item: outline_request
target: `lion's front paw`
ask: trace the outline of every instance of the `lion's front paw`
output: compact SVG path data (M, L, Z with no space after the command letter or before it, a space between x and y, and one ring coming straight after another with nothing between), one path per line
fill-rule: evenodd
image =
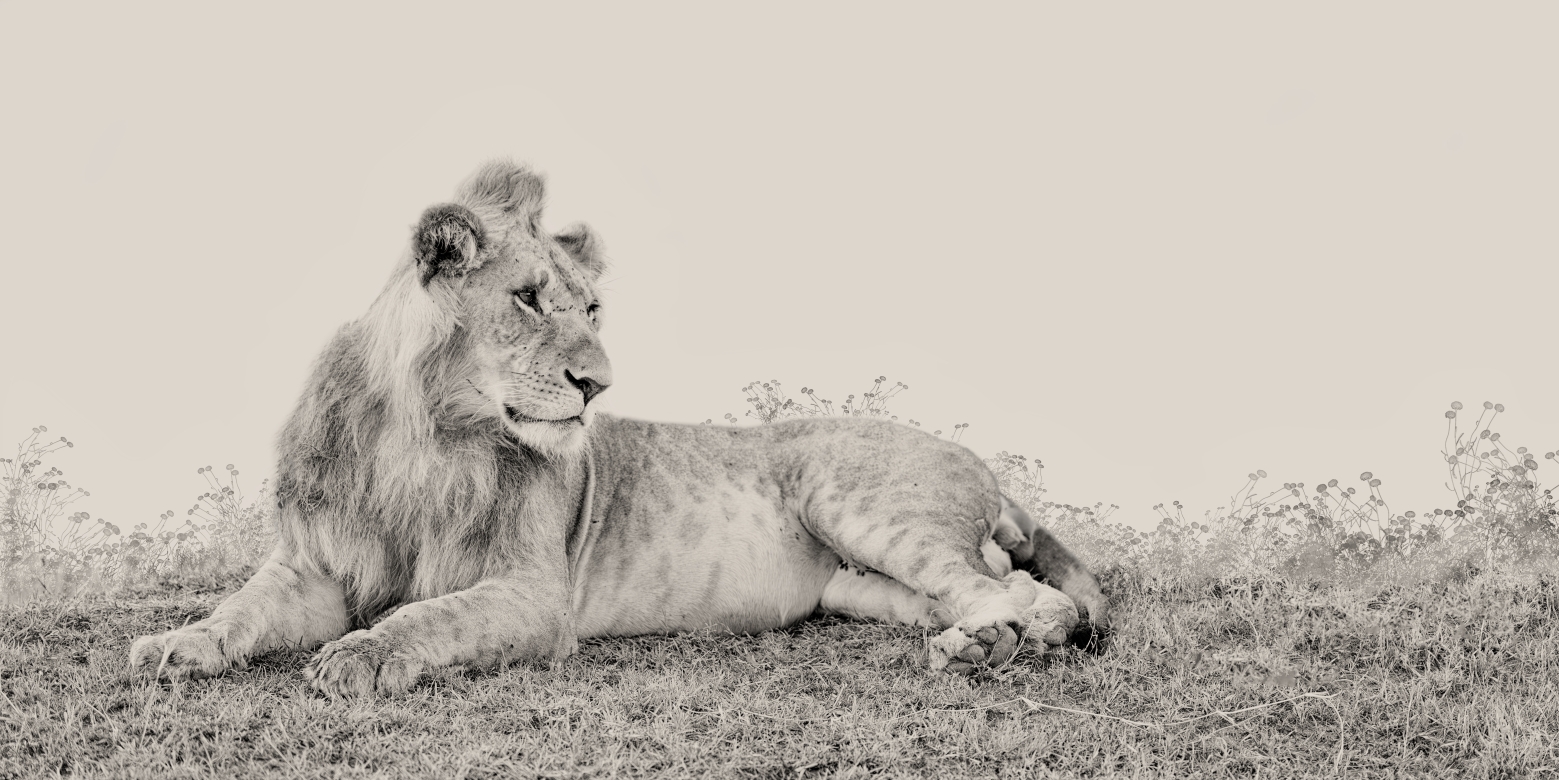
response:
M423 670L419 661L395 650L389 642L367 630L358 630L325 645L306 666L305 673L316 689L332 698L400 693L410 688Z
M213 627L196 624L157 635L142 636L133 643L130 653L131 674L152 679L177 680L214 676L237 664L225 652L225 632Z
M1079 612L1073 600L1061 591L1039 583L1039 592L1031 605L1019 612L1026 635L1038 638L1047 646L1058 646L1066 642L1068 637L1079 624Z
M931 669L970 675L980 665L995 667L1005 663L1011 658L1018 645L1017 625L1005 623L982 626L976 626L962 620L930 641Z

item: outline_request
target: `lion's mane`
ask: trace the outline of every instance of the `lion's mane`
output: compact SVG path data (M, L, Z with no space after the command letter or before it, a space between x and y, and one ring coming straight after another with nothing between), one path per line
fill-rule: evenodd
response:
M454 295L446 286L426 285L416 261L407 256L364 317L341 328L317 361L297 408L279 435L277 491L280 542L344 584L350 616L361 625L399 604L461 589L501 570L524 539L523 526L566 514L536 499L562 490L526 491L542 480L570 484L578 457L542 454L514 443L492 417L471 414L471 405L452 402L471 389L468 335L459 324ZM463 188L458 202L479 216L488 230L521 227L534 231L541 202L541 179L527 169L497 164L478 172Z

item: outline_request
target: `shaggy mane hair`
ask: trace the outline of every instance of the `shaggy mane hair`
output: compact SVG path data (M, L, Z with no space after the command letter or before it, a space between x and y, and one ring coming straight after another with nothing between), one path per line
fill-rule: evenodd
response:
M580 458L544 455L516 442L496 417L502 410L472 399L469 335L460 323L459 293L443 279L427 280L414 248L397 266L380 295L362 318L341 328L318 359L298 406L279 436L277 490L280 541L301 565L309 565L345 584L349 613L360 626L399 604L461 589L500 571L525 536L516 530L538 512L522 499L539 483L574 484ZM456 201L483 220L481 236L521 230L539 237L539 215L544 195L543 179L522 166L501 162L482 167L461 189Z

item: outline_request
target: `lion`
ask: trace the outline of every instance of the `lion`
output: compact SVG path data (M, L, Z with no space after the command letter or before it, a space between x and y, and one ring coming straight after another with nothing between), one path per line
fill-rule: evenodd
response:
M255 574L202 621L133 642L131 671L164 681L213 676L279 647L319 648L304 671L313 688L332 698L396 694L441 667L495 668L513 662L555 663L576 651L580 639L711 629L752 632L783 627L821 611L928 627L930 668L965 673L1008 663L1025 637L1037 638L1041 650L1068 640L1091 643L1107 625L1106 604L1097 581L1069 551L1003 496L984 462L962 446L889 421L866 418L813 418L749 427L653 423L598 414L596 401L614 379L599 337L603 316L597 286L605 267L600 241L581 223L550 235L541 228L544 180L527 167L504 161L483 165L459 188L455 201L428 208L413 229L409 251L364 317L341 328L323 351L278 442L276 548Z

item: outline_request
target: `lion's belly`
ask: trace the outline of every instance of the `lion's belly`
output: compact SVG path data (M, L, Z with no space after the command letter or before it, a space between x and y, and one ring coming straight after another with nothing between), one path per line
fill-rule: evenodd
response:
M676 500L674 505L642 507L608 519L582 566L576 589L578 636L630 635L713 628L745 632L785 626L813 613L840 559L803 528L798 518L762 491L726 486L699 500Z

